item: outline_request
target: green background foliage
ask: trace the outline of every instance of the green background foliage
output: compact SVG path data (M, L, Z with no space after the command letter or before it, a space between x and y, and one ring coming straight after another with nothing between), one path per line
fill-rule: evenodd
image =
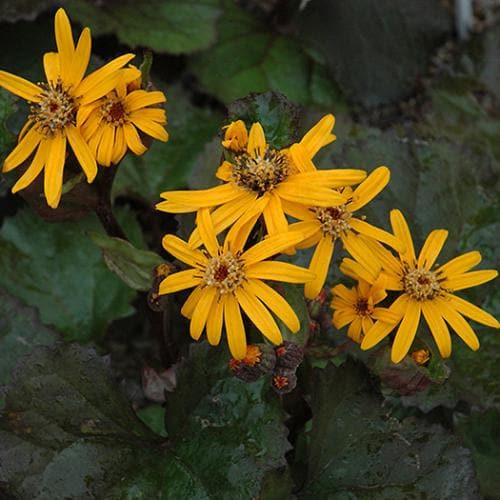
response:
M232 120L261 121L270 144L277 148L290 144L326 113L335 114L337 140L317 155L319 168L373 168L386 164L391 170L391 184L363 211L373 223L388 229L388 211L399 207L408 217L417 248L433 228L447 228L450 234L441 259L477 248L483 255L482 268L499 268L500 78L500 31L495 10L479 12L476 32L467 42L457 43L451 2L379 0L310 1L242 0L173 0L117 1L67 0L64 4L77 32L87 24L94 34L92 66L126 51L135 51L139 65L145 50L153 52L152 84L166 93L169 143L154 143L143 157L127 156L118 169L112 192L115 212L131 244L106 236L94 215L72 212L57 222L48 212L35 212L21 196L9 193L18 173L0 174L0 496L4 498L254 498L271 499L306 498L359 499L410 498L449 499L498 498L500 457L500 336L489 328L476 328L482 348L474 354L455 335L451 360L440 360L427 331L418 332L434 356L426 367L418 367L409 357L396 367L390 364L387 344L366 353L331 326L328 302L306 304L297 286L279 289L299 313L303 326L297 337L282 329L285 337L307 346L305 360L298 370L299 386L288 396L273 393L268 375L249 385L230 375L227 348L191 343L179 306L183 296L155 304L159 311L148 310L146 293L153 284L153 267L172 258L161 249L161 236L170 231L185 237L193 223L192 215L175 217L153 210L163 190L215 186L215 171L221 159L221 127ZM2 2L0 68L36 81L42 78L42 53L54 49L52 23L57 1ZM25 104L0 89L0 160L10 152L28 110ZM500 295L495 281L462 295L499 317ZM153 401L143 369L155 370L158 378L175 376L176 387ZM342 279L337 269L342 253L336 253L327 286ZM301 253L289 259L306 266L310 254Z

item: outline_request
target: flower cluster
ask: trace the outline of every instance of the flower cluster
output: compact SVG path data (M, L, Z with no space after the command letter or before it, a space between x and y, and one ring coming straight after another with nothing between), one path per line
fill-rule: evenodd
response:
M397 327L391 353L392 362L399 363L411 349L422 315L443 358L449 357L452 349L449 327L473 350L479 349L479 339L465 318L469 318L481 324L495 328L500 326L498 321L488 313L469 302L457 296L455 292L482 284L495 278L499 273L494 270L469 271L482 261L479 252L472 251L457 257L441 265L435 264L448 236L448 231L441 229L433 230L427 238L417 258L410 231L402 212L392 209L390 216L393 236L400 241L400 248L395 252L373 239L361 236L371 253L371 258L379 263L379 272L373 272L373 265L368 266L358 258L345 258L340 267L343 273L358 281L358 285L351 289L339 284L332 289L333 322L337 329L349 324L348 335L364 349L368 349L379 343ZM411 357L420 363L429 357L420 355ZM384 299L389 308L377 307Z
M107 166L118 163L129 149L138 156L147 151L138 132L165 141L169 138L163 126L167 123L165 111L157 106L166 100L162 92L157 91L151 92L141 89L141 73L137 68L124 66L136 56L129 54L120 56L86 76L91 53L91 37L89 28L84 28L75 47L70 21L62 7L55 14L55 35L57 51L46 53L42 59L47 82L34 84L20 77L0 70L0 86L29 102L30 114L19 135L18 144L4 161L3 171L7 172L31 160L22 175L13 186L12 191L16 192L28 187L44 170L44 191L49 207L56 208L60 201L63 185L64 169L68 143L90 184L97 176L97 165Z
M296 314L282 296L267 284L267 280L292 283L304 283L304 295L311 300L319 294L325 282L336 240L356 261L363 262L374 275L381 271L381 264L371 258L371 251L364 238L385 243L396 249L402 249L401 241L393 235L374 226L355 214L379 193L389 181L390 171L382 165L369 174L360 169L317 169L312 159L320 149L335 140L333 133L334 117L327 114L298 142L280 150L267 143L261 123L253 123L249 131L243 121L237 120L226 127L223 142L224 160L215 173L222 183L210 189L193 191L170 191L162 193L163 201L156 206L160 210L172 213L197 212L197 224L187 242L168 234L163 241L164 249L192 268L168 276L160 285L159 294L172 293L183 289L194 288L180 312L190 320L190 335L197 340L205 328L210 344L219 344L224 323L228 343L233 357L238 360L244 358L247 351L246 336L241 310L269 341L276 345L282 344L282 334L270 312L274 313L294 333L300 326ZM315 246L308 270L272 257L294 253L299 249ZM258 221L264 234L261 240L252 246L247 244ZM220 244L217 237L225 232L224 243Z

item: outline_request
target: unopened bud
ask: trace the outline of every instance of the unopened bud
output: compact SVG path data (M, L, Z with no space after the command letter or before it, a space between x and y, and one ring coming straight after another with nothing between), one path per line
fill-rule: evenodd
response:
M275 350L276 356L276 364L280 367L291 368L295 369L300 365L303 360L304 356L304 351L302 347L292 342L288 341L284 341L282 345L278 346Z
M273 374L271 383L274 390L277 394L286 394L292 391L296 386L297 382L297 378L294 369L277 367Z
M424 365L429 361L430 357L430 352L426 349L420 349L411 353L411 356L417 365Z
M327 297L326 291L323 287L317 297L312 300L308 302L308 308L309 314L312 319L317 319L319 318Z
M272 372L276 364L276 356L273 348L266 344L256 344L252 345L248 345L246 356L241 360L237 360L233 358L229 361L229 367L235 376L246 382L252 382L258 379L262 375Z

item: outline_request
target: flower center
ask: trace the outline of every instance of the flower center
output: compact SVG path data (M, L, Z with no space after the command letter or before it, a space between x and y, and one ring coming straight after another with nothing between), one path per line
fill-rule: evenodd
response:
M216 287L220 295L232 293L240 286L245 277L243 266L243 262L229 251L225 253L212 258L208 261L203 278L204 282L207 286L212 286Z
M289 169L289 164L287 155L275 150L267 148L263 156L258 155L254 157L245 152L236 156L233 166L232 173L232 180L237 184L261 195L271 190L288 177Z
M418 301L431 300L441 293L442 290L436 275L434 272L424 269L411 269L413 270L408 270L402 279L404 291L412 298Z
M372 314L373 313L373 309L369 304L368 299L359 297L356 302L354 306L356 313L360 316L368 316Z
M100 108L101 114L103 118L107 123L116 127L124 125L128 119L128 113L125 108L122 100L117 96L114 91L103 98L103 103Z
M52 137L54 133L63 129L69 124L76 124L76 107L75 99L63 85L60 79L54 85L43 83L38 85L43 88L42 99L38 102L31 104L30 109L31 113L29 118L38 124L38 131L48 137Z
M339 238L344 233L351 229L349 222L353 214L347 209L345 205L340 205L342 206L325 208L319 207L315 207L314 210L316 217L319 221L322 229L325 234L329 234L334 239Z

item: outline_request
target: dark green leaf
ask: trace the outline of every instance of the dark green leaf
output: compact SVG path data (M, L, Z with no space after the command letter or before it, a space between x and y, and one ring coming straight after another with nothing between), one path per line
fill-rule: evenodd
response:
M441 4L432 0L420 0L413 2L400 2L396 0L344 0L332 2L328 0L312 0L299 18L302 33L323 56L336 80L345 94L355 101L370 106L391 102L407 97L414 89L418 78L427 68L430 56L435 48L451 29L451 16Z
M51 345L56 341L57 337L52 331L41 323L34 308L27 307L4 291L0 289L0 385L6 384L10 378L11 373L16 364L18 359L22 356L29 353L35 346L42 345Z
M227 103L253 92L263 92L271 90L285 94L292 101L303 104L317 103L332 105L336 95L336 88L321 69L320 64L312 60L304 50L300 43L291 38L271 32L267 25L259 22L251 15L230 1L226 0L224 4L224 13L218 24L219 37L216 45L205 52L193 57L191 68L202 84L208 91Z
M137 411L137 415L151 430L162 437L166 437L167 433L165 427L165 410L162 406L157 404L153 404Z
M94 2L86 0L71 0L66 3L66 8L70 14L84 25L90 26L94 34L114 33L124 43L132 47L138 47L146 46L158 52L163 52L175 54L184 54L208 48L216 39L216 21L220 14L219 0L149 0L145 2L136 2L132 0L109 0L98 5Z
M107 485L120 481L122 476L152 455L157 447L154 435L139 421L123 396L117 391L105 360L96 356L92 349L72 345L53 348L40 348L18 366L11 385L6 393L6 410L0 422L0 460L3 465L0 471L0 481L9 484L10 488L18 497L29 498L102 497Z
M497 411L489 411L482 414L474 414L468 417L461 415L457 415L456 422L458 430L463 437L465 443L471 450L477 470L478 477L483 498L497 498L500 490L500 478L497 471L500 470L500 413Z
M129 303L135 294L107 269L98 250L87 235L88 231L100 229L95 218L88 218L79 222L51 224L43 221L27 210L22 210L13 217L6 219L0 231L0 284L12 294L28 304L39 308L41 321L52 326L66 338L83 341L103 333L110 321L132 313Z
M151 289L154 268L164 262L162 258L154 252L138 249L128 242L119 238L112 238L102 233L94 232L90 232L89 235L92 240L100 249L103 255L107 267L113 272L127 285L131 288L138 291L147 291Z
M346 498L359 499L424 498L480 498L473 464L469 451L462 447L458 439L438 424L429 424L411 417L401 421L389 415L380 398L370 393L361 371L352 364L348 363L337 369L329 365L325 370L317 370L312 402L313 420L310 442L308 481L301 493L300 498Z
M248 128L255 122L260 122L263 127L267 142L273 147L277 149L287 146L298 139L297 133L299 117L298 108L288 100L284 95L272 92L268 92L261 94L254 94L238 100L232 103L228 108L229 118L232 121L240 119L246 123Z
M113 196L121 195L138 196L144 199L151 205L160 200L159 194L166 190L185 187L192 172L198 156L202 154L202 149L217 133L222 125L222 115L212 110L193 106L184 92L179 87L172 87L165 92L168 98L167 109L169 120L167 127L171 139L166 143L155 141L150 150L141 157L137 157L131 154L127 156L120 166L113 187ZM214 176L219 163L215 163L211 168Z

